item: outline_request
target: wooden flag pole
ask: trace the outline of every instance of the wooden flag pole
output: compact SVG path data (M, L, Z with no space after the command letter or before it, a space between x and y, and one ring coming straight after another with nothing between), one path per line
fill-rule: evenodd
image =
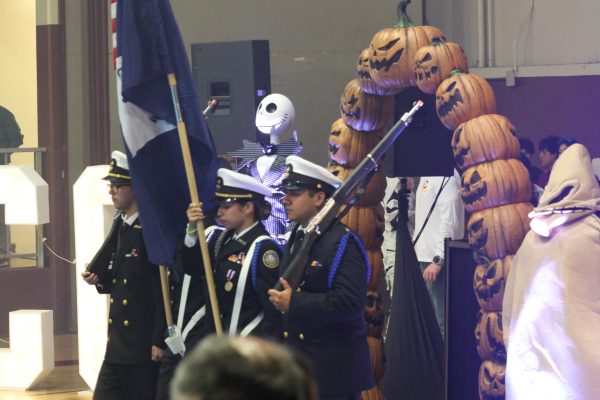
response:
M185 123L184 122L181 113L177 91L177 82L174 73L168 73L168 80L170 88L177 121L177 126L184 162L188 185L192 203L200 203L193 167ZM210 256L206 240L204 223L201 219L197 224L197 232L200 245L211 306L215 327L216 335L221 336L223 332L213 273L210 258ZM168 290L168 282L167 284L167 292Z
M169 288L168 275L167 267L161 265L159 266L161 286L165 311L166 321L168 327L172 327L174 323L173 321L171 305L171 301Z

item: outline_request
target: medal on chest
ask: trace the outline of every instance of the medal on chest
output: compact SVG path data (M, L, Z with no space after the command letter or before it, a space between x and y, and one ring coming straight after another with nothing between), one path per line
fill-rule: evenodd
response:
M236 271L231 269L230 268L227 272L226 277L227 281L224 285L224 288L226 292L230 292L233 289L234 285L232 281L234 278L236 274Z

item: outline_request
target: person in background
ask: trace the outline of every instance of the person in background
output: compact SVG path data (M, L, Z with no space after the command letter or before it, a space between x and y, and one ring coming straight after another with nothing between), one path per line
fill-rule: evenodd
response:
M563 153L568 147L576 143L578 143L576 139L574 137L570 136L564 136L559 139L558 144L558 149L559 155Z
M428 291L442 336L445 337L445 239L449 238L454 240L461 239L464 235L464 224L465 218L463 202L460 195L460 179L456 170L454 176L446 177L421 177L416 193L415 235L413 237L414 247Z
M524 163L530 174L530 178L532 183L536 183L539 177L542 172L542 170L534 165L533 164L531 159L535 152L535 148L533 143L530 139L526 138L519 138L520 150L522 156L518 158Z
M177 369L171 385L172 400L316 400L316 385L309 365L302 357L275 343L256 337L224 337L210 336L204 340L181 363Z
M126 154L114 150L108 175L104 179L109 181L109 192L117 212L110 232L103 245L81 275L88 284L95 285L98 292L102 294L110 294L110 305L108 319L108 334L105 357L100 370L93 396L94 400L125 400L154 399L159 369L159 362L164 354L163 336L166 330L166 323L159 274L159 267L149 262L142 235L142 229L138 214L137 202L132 187Z
M548 182L551 170L559 154L559 142L560 138L556 136L547 136L540 141L538 147L539 151L538 155L542 172L535 183L543 190Z

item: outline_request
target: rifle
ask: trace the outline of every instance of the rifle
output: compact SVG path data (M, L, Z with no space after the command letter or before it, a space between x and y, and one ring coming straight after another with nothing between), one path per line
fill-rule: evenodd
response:
M295 244L300 246L286 268L282 275L293 289L297 288L302 280L309 256L309 251L314 243L335 221L339 211L344 204L348 204L344 212L348 210L354 203L353 198L363 193L359 185L366 181L378 167L378 162L387 150L402 132L410 123L413 116L422 106L423 102L419 100L414 104L412 109L403 115L397 123L388 131L384 137L355 169L352 173L340 186L328 200L317 214L311 220L305 230L305 234L302 242ZM279 281L275 286L275 290L284 290Z

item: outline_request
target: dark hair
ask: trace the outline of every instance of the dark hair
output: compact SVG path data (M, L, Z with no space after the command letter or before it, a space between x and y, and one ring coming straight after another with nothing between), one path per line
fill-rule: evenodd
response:
M271 212L271 205L268 201L267 202L263 196L258 198L250 199L244 199L236 200L236 202L243 206L247 203L252 203L254 206L254 212L253 217L255 221L261 221L265 220L270 216Z
M523 151L523 150L529 154L534 154L535 150L533 142L530 139L526 138L518 138L519 142L521 151Z
M568 147L574 144L578 143L578 142L574 137L570 136L564 136L559 139L558 144L559 147L564 144L567 148Z
M559 140L560 138L556 136L547 136L540 141L538 147L540 152L541 151L545 150L548 152L556 155L558 154Z
M204 339L181 363L177 369L171 385L171 392L174 400L186 400L196 398L207 400L312 400L316 398L316 388L310 366L302 357L277 344L255 337L223 337L211 336Z

